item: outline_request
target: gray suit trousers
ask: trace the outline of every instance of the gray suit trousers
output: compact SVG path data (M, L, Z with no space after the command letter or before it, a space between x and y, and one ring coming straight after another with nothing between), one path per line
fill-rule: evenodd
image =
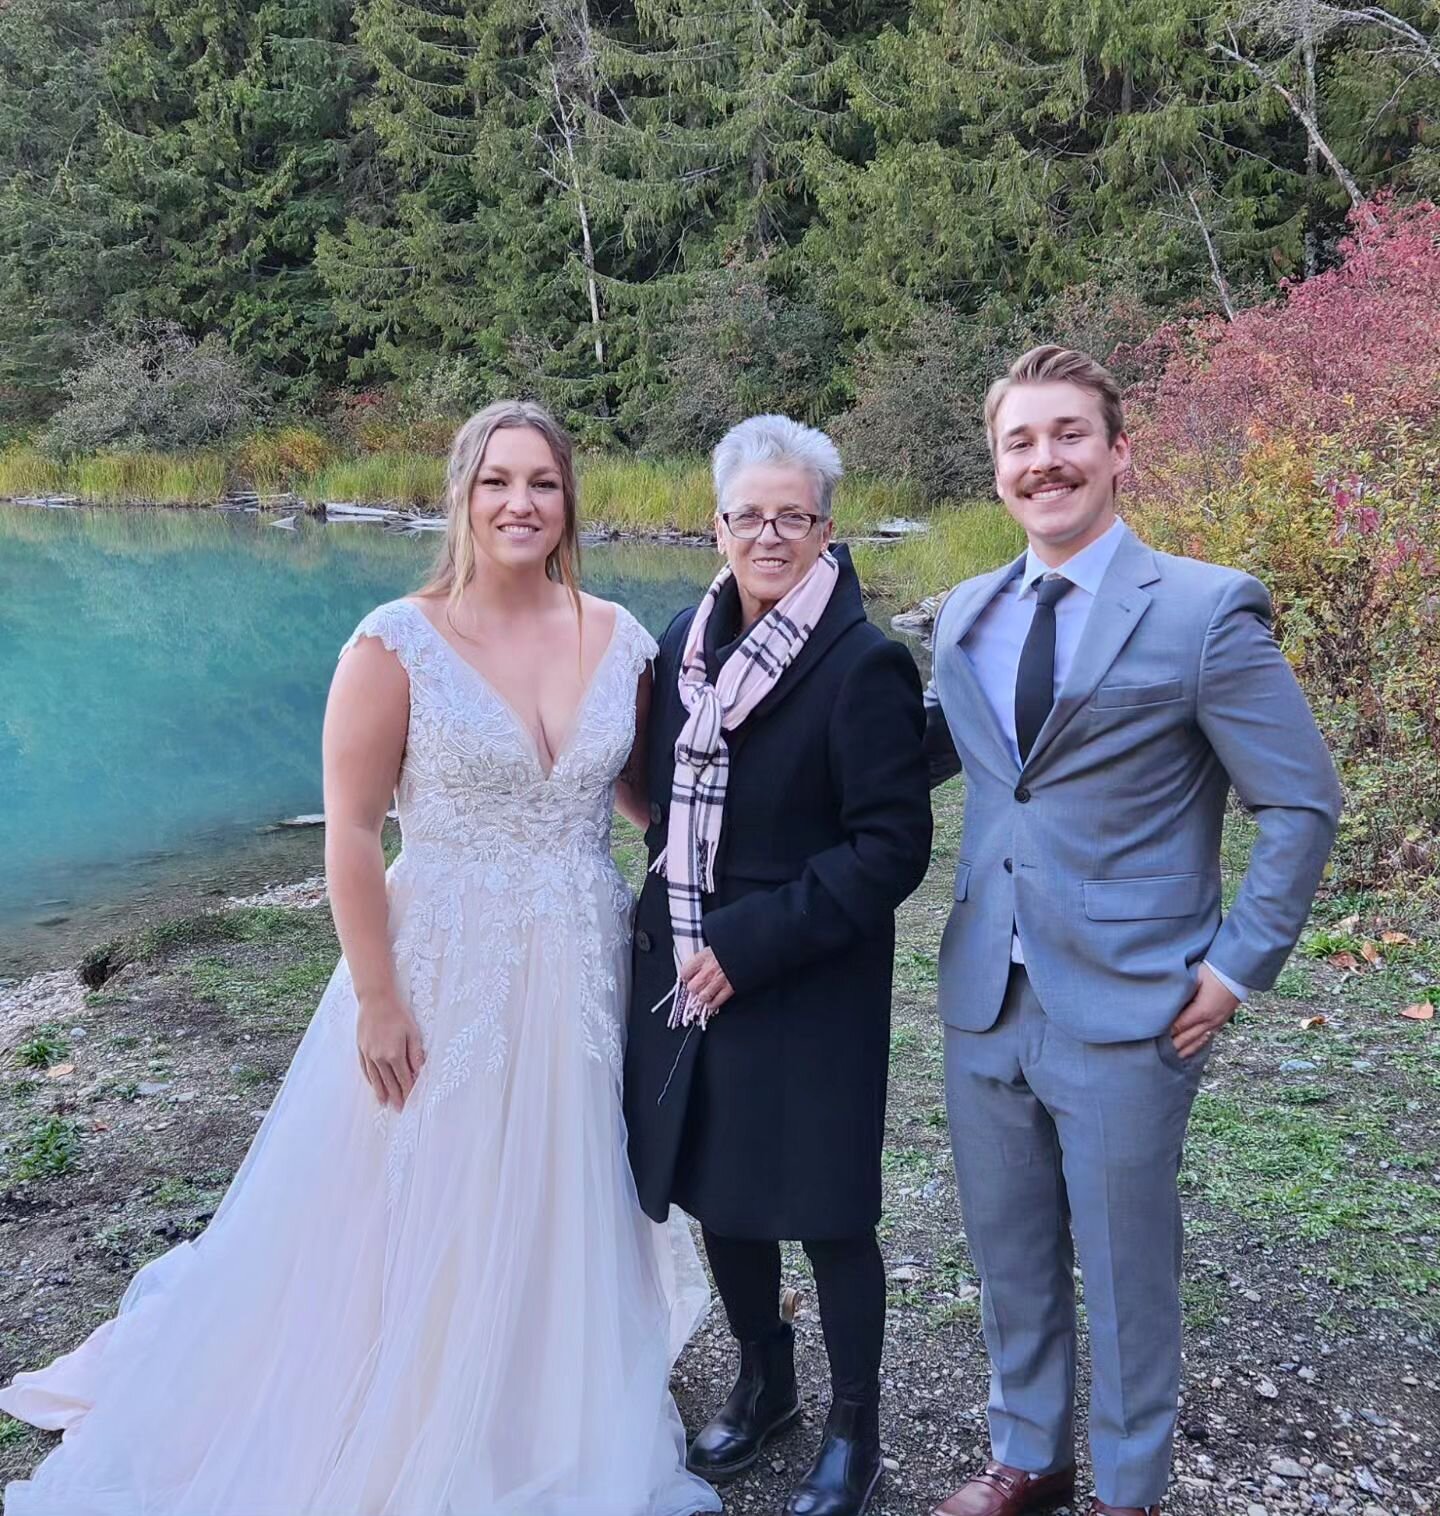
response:
M1180 1277L1182 1226L1177 1181L1186 1126L1206 1055L1182 1061L1167 1033L1135 1042L1082 1042L1047 1017L1022 966L1012 967L1000 1018L988 1031L945 1030L945 1068L948 1114L966 1235L981 1282L983 1327L991 1365L989 1417L993 1455L1032 1474L1050 1472L1072 1462L1076 1339L1073 1237L1080 1256L1092 1354L1089 1432L1097 1495L1109 1504L1145 1507L1162 1499L1169 1480L1181 1369Z

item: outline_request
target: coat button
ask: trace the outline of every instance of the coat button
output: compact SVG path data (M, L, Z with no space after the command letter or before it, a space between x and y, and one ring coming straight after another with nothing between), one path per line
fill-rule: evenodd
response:
M651 803L649 812L651 824L658 825L664 820L664 812L660 803L657 801Z
M1031 798L1031 793L1027 787L1021 785L1014 791L1014 797L1016 801L1023 804L1028 803Z
M1013 873L1013 862L1011 858L1008 857L1003 860L1003 867L1006 873Z
M643 929L636 932L634 939L635 946L639 951L649 953L652 948L652 940L650 934Z

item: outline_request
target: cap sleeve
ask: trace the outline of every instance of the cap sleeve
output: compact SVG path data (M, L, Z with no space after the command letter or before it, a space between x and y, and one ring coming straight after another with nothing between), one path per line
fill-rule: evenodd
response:
M618 623L615 636L624 638L625 661L630 674L637 678L645 665L652 662L658 654L658 645L653 637L628 609L617 604Z
M399 600L380 605L366 615L340 649L338 656L342 657L363 638L371 637L381 642L399 661L409 675L414 676L422 660L424 644L416 620L421 613L404 601Z

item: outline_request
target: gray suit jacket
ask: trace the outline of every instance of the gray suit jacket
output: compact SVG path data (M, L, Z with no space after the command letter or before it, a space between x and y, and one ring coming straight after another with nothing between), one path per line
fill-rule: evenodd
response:
M1018 927L1032 984L1047 1015L1083 1041L1112 1042L1159 1036L1191 996L1202 958L1244 986L1269 988L1295 945L1334 838L1342 800L1334 766L1293 673L1270 633L1270 598L1260 582L1238 571L1154 551L1126 530L1100 588L1067 678L1023 768L1018 768L960 641L998 590L1022 570L1024 558L957 586L938 614L928 739L934 783L964 767L967 784L961 856L940 961L942 1018L960 1030L986 1030L999 1015L1009 970L1012 924ZM1260 828L1249 866L1228 917L1220 909L1220 839L1227 793L1232 786Z

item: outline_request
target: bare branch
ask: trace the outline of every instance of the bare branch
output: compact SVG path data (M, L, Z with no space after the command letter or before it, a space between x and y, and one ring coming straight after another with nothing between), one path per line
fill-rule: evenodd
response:
M1266 87L1277 94L1304 128L1311 143L1328 164L1348 195L1352 204L1369 226L1376 226L1375 218L1368 208L1357 183L1324 138L1314 115L1286 85L1268 68L1241 52L1233 29L1227 28L1231 46L1218 43L1212 44L1211 49L1247 70Z

